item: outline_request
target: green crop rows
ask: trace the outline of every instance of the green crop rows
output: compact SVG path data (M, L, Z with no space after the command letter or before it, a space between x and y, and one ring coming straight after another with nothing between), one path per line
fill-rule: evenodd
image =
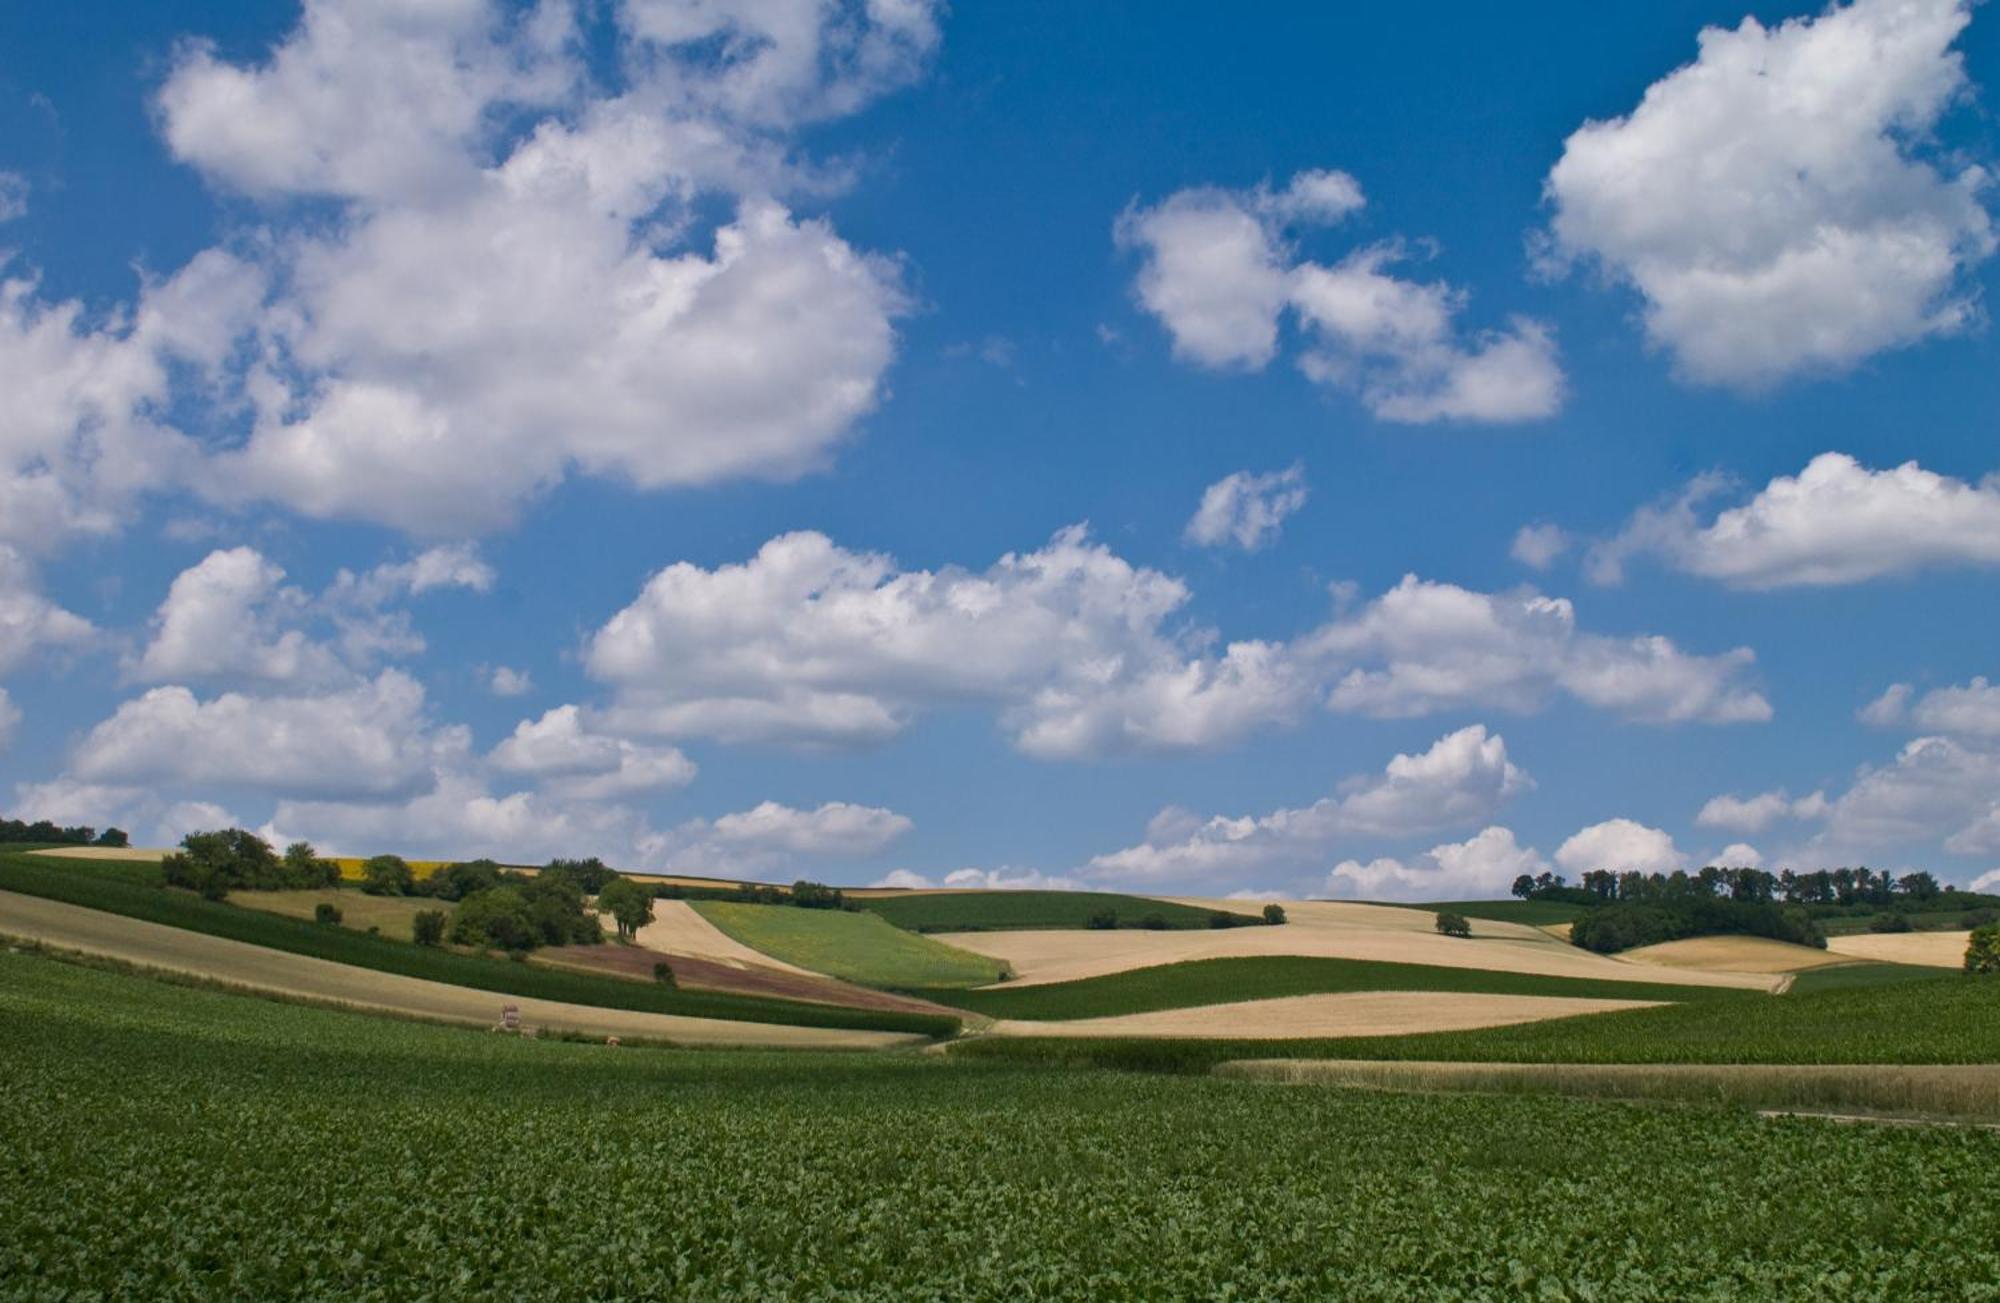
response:
M1764 994L1729 988L1569 978L1439 966L1325 958L1262 956L1191 961L1157 966L1065 983L968 991L928 990L917 992L929 999L997 1018L1055 1020L1111 1016L1222 1003L1320 993L1372 991L1439 991L1662 1001L1771 999Z
M0 890L16 891L207 934L369 969L514 995L601 1007L767 1023L915 1032L928 1035L953 1035L956 1021L935 1015L841 1008L827 1005L698 991L578 973L431 948L217 902L161 887L158 866L128 863L60 860L0 854Z
M2000 1266L2000 1136L1975 1130L1861 1128L1703 1108L1648 1108L1549 1098L1398 1095L943 1061L935 1056L661 1052L516 1040L255 1001L0 952L0 1293L39 1297L866 1297L1687 1298L1996 1297Z
M1849 984L1782 996L1718 999L1464 1032L1324 1040L1179 1040L987 1038L963 1044L953 1055L1053 1064L1088 1064L1171 1072L1203 1072L1223 1060L1266 1058L1314 1058L1571 1063L1708 1063L1899 1064L2000 1062L2000 988L1992 981L1939 970L1912 979L1903 968L1893 981Z
M909 895L855 898L854 903L902 928L920 932L1002 930L1064 930L1085 928L1093 916L1111 913L1120 927L1135 928L1152 918L1167 930L1209 929L1214 911L1171 902L1113 893L1022 890L1014 891L917 893ZM1260 915L1231 913L1237 926L1264 926Z

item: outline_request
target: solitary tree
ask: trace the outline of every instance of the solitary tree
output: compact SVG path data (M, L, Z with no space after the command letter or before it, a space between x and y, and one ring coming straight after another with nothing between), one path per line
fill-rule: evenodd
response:
M1287 923L1287 915L1283 906L1274 902L1264 905L1262 912L1263 921L1268 925L1281 925Z
M1469 918L1455 912L1445 911L1436 914L1435 927L1437 932L1444 935L1462 938L1470 937L1471 925Z
M442 910L425 910L415 913L412 922L413 938L419 946L436 946L443 941L447 924L447 914Z
M620 940L630 941L639 929L653 919L653 898L650 892L632 880L620 877L606 883L597 896L599 909L612 914Z

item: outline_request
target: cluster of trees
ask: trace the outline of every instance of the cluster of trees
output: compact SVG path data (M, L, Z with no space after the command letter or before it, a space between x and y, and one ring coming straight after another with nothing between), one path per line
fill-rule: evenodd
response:
M338 864L320 857L308 842L291 843L281 855L264 839L242 828L190 833L183 838L180 849L162 858L161 866L167 885L195 890L208 899L221 899L233 890L276 890L320 888L339 884Z
M1689 896L1630 903L1618 902L1587 911L1571 924L1572 944L1604 954L1689 937L1717 935L1751 935L1825 949L1826 935L1804 909L1770 902Z
M1907 903L1920 906L1938 901L1947 892L1928 871L1896 876L1862 867L1799 873L1789 870L1774 874L1760 869L1707 866L1692 874L1678 870L1671 874L1599 871L1586 872L1574 886L1560 874L1520 875L1513 883L1512 894L1522 899L1545 900L1591 905L1700 898L1752 902L1782 901L1786 904L1889 907Z
M587 901L622 884L633 886L597 860L555 860L537 874L511 870L487 858L449 864L420 880L400 856L380 855L363 862L361 890L368 894L424 897L455 905L448 917L443 910L419 912L412 923L419 944L436 944L448 937L451 943L520 952L546 946L597 944L604 940L603 926Z
M1434 928L1439 934L1459 938L1469 938L1471 934L1471 921L1466 915L1451 911L1439 911L1435 918Z
M28 822L12 819L0 819L0 844L41 843L69 845L94 845L110 847L125 847L129 845L128 833L114 827L105 829L101 834L89 826L60 826L47 820Z

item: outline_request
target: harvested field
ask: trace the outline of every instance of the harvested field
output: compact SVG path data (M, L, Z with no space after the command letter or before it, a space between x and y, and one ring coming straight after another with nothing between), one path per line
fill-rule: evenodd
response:
M1667 1100L1815 1111L1860 1110L1878 1114L1959 1120L2000 1121L2000 1065L1632 1065L1388 1062L1365 1060L1254 1060L1221 1063L1217 1075L1263 1081L1408 1091L1457 1091L1512 1094L1549 1093L1608 1098Z
M1848 955L1754 936L1712 936L1690 938L1622 951L1619 958L1629 963L1657 966L1668 969L1710 973L1783 974L1850 961Z
M1475 920L1470 940L1439 936L1430 913L1405 908L1337 902L1283 902L1290 922L1281 926L1204 931L1035 931L938 934L938 940L1010 963L1016 975L1008 987L1070 981L1163 964L1213 958L1282 955L1370 960L1617 981L1645 981L1769 990L1773 979L1751 973L1634 965L1572 946L1528 925ZM1243 902L1185 901L1202 907Z
M1119 1016L1044 1022L1001 1019L990 1030L997 1035L1048 1037L1119 1037L1303 1039L1464 1031L1587 1014L1651 1007L1651 1001L1431 992L1352 992L1299 996L1183 1008Z
M442 1022L489 1027L498 1021L502 1004L518 1005L523 1024L545 1029L670 1041L684 1044L841 1048L878 1048L918 1042L922 1037L897 1033L758 1024L595 1007L517 997L350 966L15 893L0 893L0 933L66 949L281 995Z
M1892 963L1956 969L1962 969L1970 935L1969 931L1877 934L1869 933L1829 937L1829 950L1842 957Z
M26 852L33 855L71 859L157 863L170 851L164 849L152 848L77 846L61 846Z
M679 987L849 1007L959 1016L959 1012L921 1000L849 984L831 978L748 965L734 965L682 955L671 955L639 946L610 943L604 945L551 947L534 953L530 962L654 983L654 964L667 962Z

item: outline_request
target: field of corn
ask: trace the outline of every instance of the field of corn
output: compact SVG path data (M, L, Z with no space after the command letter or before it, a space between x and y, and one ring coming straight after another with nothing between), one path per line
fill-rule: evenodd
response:
M571 1297L1098 1296L1804 1298L2000 1296L2000 1134L1968 1129L1858 1127L1700 1107L1648 1107L1551 1098L1402 1095L900 1055L665 1052L519 1040L276 1004L0 951L0 1294L54 1297L486 1296Z

